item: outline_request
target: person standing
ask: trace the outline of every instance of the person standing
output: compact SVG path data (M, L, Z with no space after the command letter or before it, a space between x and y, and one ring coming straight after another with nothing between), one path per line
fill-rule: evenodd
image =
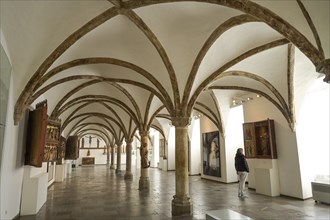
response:
M245 184L249 171L249 167L246 159L244 153L243 155L243 150L242 148L238 148L237 151L235 158L235 168L239 179L238 192L238 197L240 198L244 198L248 197L244 194L245 188Z

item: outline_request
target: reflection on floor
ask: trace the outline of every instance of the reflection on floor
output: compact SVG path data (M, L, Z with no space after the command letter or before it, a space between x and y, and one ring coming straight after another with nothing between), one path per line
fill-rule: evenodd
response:
M312 220L330 219L330 206L325 204L316 204L312 198L304 201L286 197L272 197L256 194L254 190L248 190L248 198L241 200L237 197L237 184L222 184L217 182L201 179L200 176L190 176L190 191L193 203L193 216L181 217L171 217L171 203L175 190L175 173L162 171L156 168L149 168L150 184L150 188L149 192L143 192L138 190L138 185L140 174L138 169L133 168L133 180L124 180L124 171L120 174L115 174L115 170L110 170L108 166L100 166L79 167L74 169L68 176L63 183L55 183L49 188L47 201L36 216L22 216L17 219L24 220L40 219L45 220L78 220L133 219L147 220L188 219L206 219L205 212L210 210L229 209L236 212L254 219L314 219Z

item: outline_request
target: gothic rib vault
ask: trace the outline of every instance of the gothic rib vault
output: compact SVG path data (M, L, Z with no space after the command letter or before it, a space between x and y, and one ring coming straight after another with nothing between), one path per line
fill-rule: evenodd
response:
M145 140L151 126L159 131L166 138L166 125L169 119L176 128L176 156L180 156L182 163L177 164L176 173L177 183L176 194L172 203L174 215L189 214L192 206L189 197L186 144L187 128L194 111L199 112L211 119L216 125L224 139L224 125L231 98L249 93L256 93L268 99L281 113L292 130L295 131L295 107L294 94L296 81L308 81L318 77L317 71L326 74L325 81L329 82L329 1L280 1L210 0L188 1L164 0L156 1L146 0L136 1L106 0L91 2L78 1L26 2L5 1L1 10L2 18L5 25L1 27L7 40L14 68L16 93L17 98L14 117L15 124L19 123L25 110L39 99L48 99L50 117L54 119L61 118L64 137L75 134L82 135L92 133L102 138L110 146L119 145L124 141L130 144L138 129L141 136L141 140ZM148 183L147 173L143 170L141 187L147 187Z

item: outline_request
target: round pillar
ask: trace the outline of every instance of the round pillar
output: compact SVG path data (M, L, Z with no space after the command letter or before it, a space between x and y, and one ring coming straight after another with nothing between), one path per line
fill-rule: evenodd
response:
M127 179L133 179L133 175L131 171L132 157L132 142L131 140L127 140L126 143L126 172L124 178Z
M114 146L112 146L110 147L111 151L111 162L110 169L115 169L114 161L115 155L114 150Z
M190 118L186 117L179 117L175 118L172 118L172 123L175 127L175 165L176 163L175 172L175 185L176 193L173 197L172 204L172 216L193 215L193 207L192 202L189 196L189 184L188 161L188 126L190 123Z
M121 173L120 167L121 165L121 147L122 143L117 143L117 160L116 173L119 174Z
M149 190L150 186L149 174L149 170L148 151L148 132L140 132L141 140L140 152L141 160L141 174L139 182L139 190Z

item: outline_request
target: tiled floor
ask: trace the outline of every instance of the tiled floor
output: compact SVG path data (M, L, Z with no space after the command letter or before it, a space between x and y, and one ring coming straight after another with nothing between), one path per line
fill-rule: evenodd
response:
M91 167L79 167L74 169L68 176L63 183L55 183L49 188L47 201L36 216L20 216L20 220L44 219L55 220L86 220L125 219L156 220L161 219L165 220L170 219L205 219L205 211L211 210L230 209L237 212L255 219L314 219L312 220L330 219L330 206L325 204L316 204L313 199L309 199L304 201L286 197L272 197L256 194L254 190L248 190L249 198L242 200L238 199L237 194L237 184L223 184L202 179L198 176L190 176L190 190L193 203L193 216L185 217L171 217L171 204L172 198L175 193L175 172L165 172L155 168L150 168L150 188L149 192L142 192L138 190L139 175L139 170L133 170L133 180L124 180L124 171L120 176L106 166L93 166Z

